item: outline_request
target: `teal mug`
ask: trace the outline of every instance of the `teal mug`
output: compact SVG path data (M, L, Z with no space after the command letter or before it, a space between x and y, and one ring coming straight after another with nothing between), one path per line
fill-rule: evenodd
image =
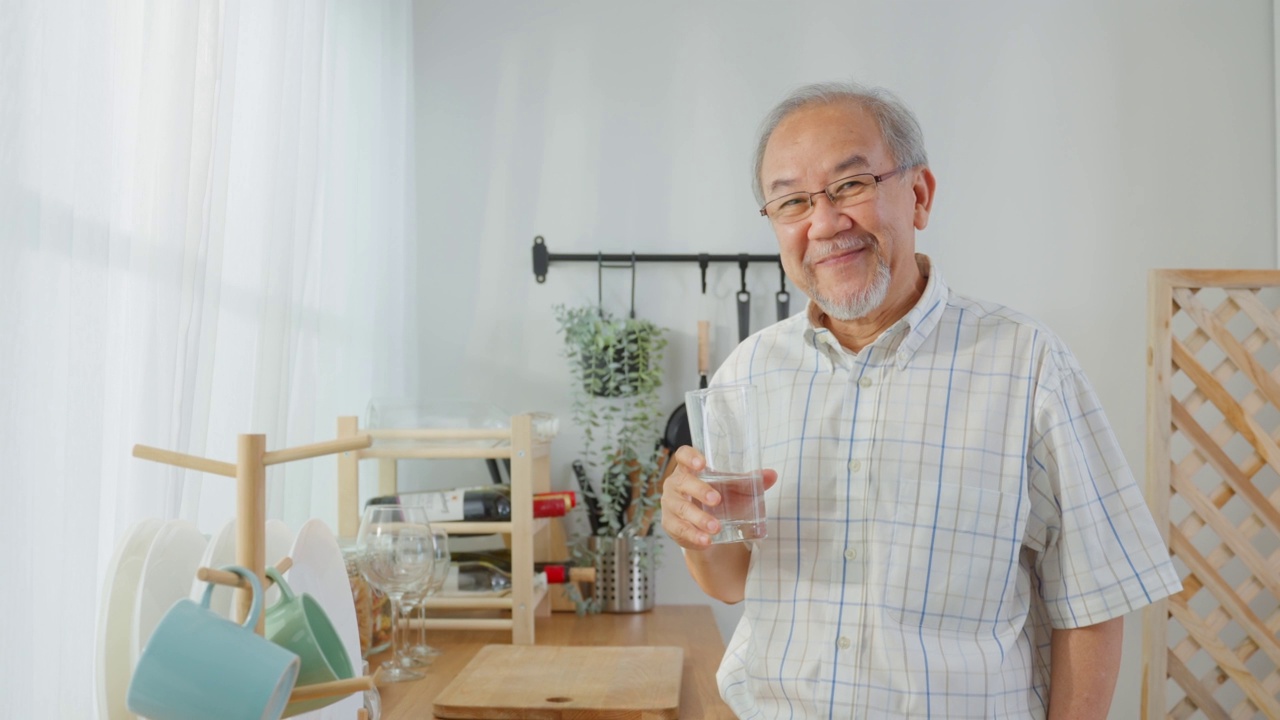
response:
M267 639L299 656L301 664L297 682L298 687L352 678L354 671L349 656L340 636L320 604L309 594L296 595L275 568L268 568L266 572L280 590L281 598L265 612L265 635ZM289 703L283 717L288 717L329 705L339 700L342 695Z
M300 662L298 656L254 633L262 609L263 588L255 574L238 565L220 568L250 580L254 598L246 623L238 625L209 609L214 583L208 584L200 604L184 598L173 605L161 620L140 656L128 690L127 709L151 720L226 720L230 718L280 720L299 674Z

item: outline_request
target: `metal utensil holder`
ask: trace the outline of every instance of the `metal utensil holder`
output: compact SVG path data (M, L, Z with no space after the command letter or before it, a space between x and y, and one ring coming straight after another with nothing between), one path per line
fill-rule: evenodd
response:
M649 611L654 607L656 591L655 555L657 537L624 536L615 537L591 537L588 542L597 560L594 588L594 598L599 604L602 611L613 613L632 613Z

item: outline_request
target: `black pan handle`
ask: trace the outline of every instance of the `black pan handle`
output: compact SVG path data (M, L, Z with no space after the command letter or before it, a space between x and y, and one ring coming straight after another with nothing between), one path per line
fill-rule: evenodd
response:
M743 341L749 336L750 294L747 290L737 292L738 325L740 341Z
M697 324L698 330L697 334L698 338L698 355L699 389L706 389L708 385L708 375L710 363L710 350L709 329L710 325L709 321L703 320L699 320Z

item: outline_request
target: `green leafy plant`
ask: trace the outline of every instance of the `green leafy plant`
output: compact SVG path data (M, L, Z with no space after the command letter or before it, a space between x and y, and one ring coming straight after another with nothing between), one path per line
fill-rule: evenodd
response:
M634 532L641 521L658 511L659 499L650 492L660 470L657 466L659 428L664 413L657 392L662 383L661 363L667 342L664 329L649 320L615 317L597 306L571 307L556 306L555 313L564 342L563 350L574 385L572 420L584 433L583 460L589 475L600 474L595 493L598 500L597 535L607 539ZM599 552L589 549L581 536L571 545L575 562L594 567ZM577 597L575 585L565 585L580 613L600 610L593 599Z

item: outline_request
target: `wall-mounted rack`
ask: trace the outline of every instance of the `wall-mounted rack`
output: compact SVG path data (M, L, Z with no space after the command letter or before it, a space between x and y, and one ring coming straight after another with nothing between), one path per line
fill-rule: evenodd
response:
M542 236L535 236L532 248L533 273L538 283L544 283L551 262L628 263L653 262L676 263L697 263L702 269L702 291L706 292L706 272L710 263L737 263L744 273L749 263L770 263L780 266L780 256L776 254L711 254L707 253L685 254L599 253L550 253Z

